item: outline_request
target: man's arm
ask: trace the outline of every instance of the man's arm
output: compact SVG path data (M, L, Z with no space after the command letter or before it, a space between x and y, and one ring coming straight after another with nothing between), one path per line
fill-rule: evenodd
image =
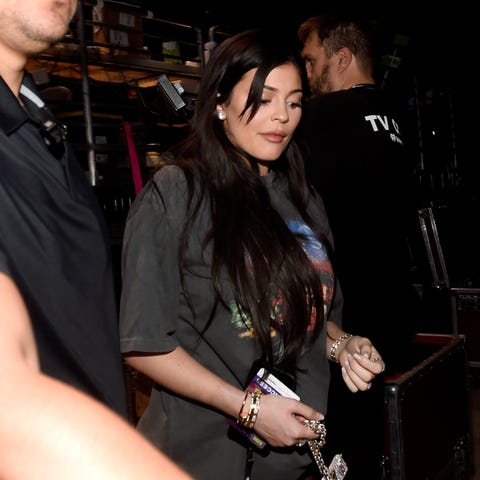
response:
M29 480L33 478L47 478L51 480L85 480L126 479L138 478L144 480L152 479L193 480L165 456L121 417L92 398L69 386L40 372L34 339L27 311L20 294L14 283L7 275L0 273L0 391L0 477L4 480Z

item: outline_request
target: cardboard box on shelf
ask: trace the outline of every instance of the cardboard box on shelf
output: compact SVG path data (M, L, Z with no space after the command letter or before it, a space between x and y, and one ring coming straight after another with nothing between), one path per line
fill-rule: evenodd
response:
M118 28L136 30L141 32L143 29L143 17L138 13L134 13L117 8L119 7L101 6L96 6L92 7L92 21L107 24L114 28Z
M143 49L143 20L141 15L121 10L117 8L106 6L92 6L93 36L93 42L133 49Z

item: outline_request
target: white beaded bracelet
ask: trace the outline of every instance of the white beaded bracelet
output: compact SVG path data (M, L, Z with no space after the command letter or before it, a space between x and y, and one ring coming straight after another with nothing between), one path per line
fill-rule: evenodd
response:
M330 360L338 364L338 360L336 356L336 351L341 344L353 336L350 334L344 334L335 340L330 350L329 356Z

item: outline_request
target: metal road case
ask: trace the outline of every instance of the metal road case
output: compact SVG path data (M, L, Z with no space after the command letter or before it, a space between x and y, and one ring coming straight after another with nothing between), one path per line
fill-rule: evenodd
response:
M436 293L434 301L442 312L435 312L434 316L435 320L445 319L445 314L448 319L447 324L443 321L438 322L439 329L431 329L431 331L457 335L461 334L466 336L466 348L468 365L474 367L480 367L480 287L452 284L449 274L433 208L429 207L418 210L418 216L432 278L432 286ZM472 264L477 265L478 260L472 260ZM448 299L448 304L444 303L444 299ZM444 241L448 235L443 235Z
M435 334L418 334L411 352L413 368L393 378L387 379L385 390L386 420L387 437L389 441L386 454L390 480L466 480L473 469L472 448L471 408L468 381L468 372L464 336Z

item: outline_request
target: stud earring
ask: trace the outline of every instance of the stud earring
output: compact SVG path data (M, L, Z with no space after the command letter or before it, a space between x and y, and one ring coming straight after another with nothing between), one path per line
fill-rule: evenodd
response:
M217 111L217 116L219 120L224 121L226 119L226 115L224 111Z

